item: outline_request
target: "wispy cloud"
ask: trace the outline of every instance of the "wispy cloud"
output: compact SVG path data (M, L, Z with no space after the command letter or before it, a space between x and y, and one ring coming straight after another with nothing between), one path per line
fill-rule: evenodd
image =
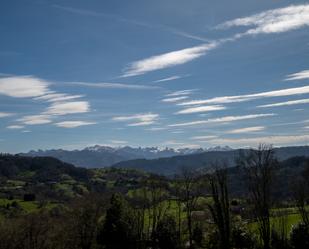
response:
M240 138L236 139L226 138L221 138L210 140L209 143L216 145L221 145L223 144L231 146L249 146L256 147L261 143L271 144L276 146L291 145L307 145L309 142L309 135L288 135L266 136L261 137L245 138Z
M45 113L45 114L54 115L64 115L68 114L85 113L90 111L90 106L88 102L86 101L75 101L73 102L57 102L50 104L52 105L48 107Z
M30 125L36 125L47 124L52 122L51 117L48 115L27 115L29 116L25 116L17 120L18 121L22 122L23 124Z
M14 115L13 113L1 112L0 113L0 118L8 117Z
M188 89L184 90L181 90L170 93L165 95L167 97L172 97L176 96L189 95L196 91L198 89Z
M205 141L211 139L217 138L217 136L211 135L206 135L202 136L194 136L189 139L196 140L201 140Z
M153 120L149 120L151 121L142 121L134 123L131 123L127 125L132 127L136 126L147 126L152 124L156 122Z
M169 103L173 102L177 102L181 100L187 99L189 97L187 96L178 96L180 97L167 98L160 100L163 102L171 102Z
M186 77L187 77L187 75L185 76L174 75L174 76L169 77L154 81L154 83L158 83L162 82L171 81L179 79Z
M119 144L120 145L129 143L127 142L129 141L121 140L109 140L109 142L111 142L113 144Z
M223 110L227 108L221 105L210 105L208 106L201 106L189 108L184 109L177 112L174 114L190 114L195 113L208 112L212 111Z
M198 41L204 42L208 43L206 42L211 42L212 40L207 38L192 34L182 31L174 29L170 30L175 34L179 35L183 37L184 37Z
M150 90L159 89L161 88L157 86L141 85L133 84L115 83L109 83L105 82L101 83L80 82L71 82L66 84L75 85L88 87L99 88L120 89L124 89L141 90Z
M58 93L49 89L52 83L46 80L41 79L34 76L11 76L9 77L0 77L0 93L7 96L17 98L31 98L35 100L50 102L54 102L48 109L47 114L55 114L57 108L68 108L74 105L76 109L78 104L82 109L82 105L86 106L89 110L89 105L87 101L67 102L67 101L84 97L83 95L74 95L63 93ZM68 111L69 115L71 112ZM58 114L59 115L65 115L63 114ZM73 113L77 112L72 112Z
M193 126L206 124L213 123L224 123L237 121L250 119L254 119L258 118L275 116L277 114L272 113L269 113L265 114L254 114L239 116L226 116L218 118L213 118L205 120L201 120L189 122L172 124L168 125L170 127L174 127Z
M253 27L242 33L238 33L231 37L226 38L214 41L210 41L206 39L179 31L173 33L182 35L182 36L202 41L207 41L204 44L197 46L174 51L150 57L130 63L124 70L122 77L129 77L144 74L153 71L167 68L187 63L204 55L211 50L216 49L218 46L228 42L234 41L246 35L253 35L285 32L298 29L309 25L309 4L304 4L302 5L293 5L283 8L281 8L265 11L258 14L242 18L239 18L225 22L217 26L217 28L228 28L240 26L244 26Z
M70 100L84 97L84 95L72 95L61 93L51 93L39 97L33 98L36 100L44 100L48 102L61 102Z
M253 127L248 127L236 129L228 131L225 133L231 134L235 134L248 133L257 132L265 130L265 127L263 126L257 126Z
M295 30L309 25L309 4L303 4L301 5L292 5L287 7L274 9L261 12L257 14L242 18L239 18L225 22L217 26L217 28L228 28L242 26L246 26L251 27L242 35L250 35L265 34L286 32L291 30Z
M204 44L197 46L170 52L154 56L144 59L140 60L130 63L124 71L122 77L126 77L140 75L149 72L157 70L171 67L183 64L198 58L204 55L209 51L216 48L219 45L218 42L213 42Z
M82 126L91 125L96 124L96 122L79 121L65 121L61 122L55 123L56 126L64 128L74 128Z
M282 102L277 103L262 105L257 106L259 107L266 108L266 107L270 107L287 106L292 105L303 104L307 104L309 103L309 99L299 99L301 100L297 100Z
M162 143L165 145L170 146L177 148L190 148L194 149L196 148L200 148L200 145L196 144L189 144L187 143L174 140L168 140Z
M30 76L13 76L9 77L6 77L0 78L0 94L1 94L12 97L21 98L28 98L41 96L49 93L50 91L48 87L48 85L49 85L47 81Z
M130 122L134 121L132 122L134 123L129 123L128 126L143 126L150 125L156 122L156 121L159 117L159 115L157 114L150 113L147 113L143 114L138 114L123 116L117 116L112 118L113 121Z
M168 129L165 127L150 127L152 128L148 128L144 130L151 131L160 131Z
M279 97L296 95L300 95L309 93L309 86L304 86L302 87L290 88L272 91L250 94L241 95L229 96L216 97L208 99L200 100L193 100L185 102L179 103L178 105L186 106L187 105L191 105L212 104L219 104L228 103L241 102L264 98L275 97Z
M127 23L142 27L148 28L159 29L163 31L169 32L173 34L181 37L188 38L193 40L205 42L209 42L210 40L206 38L183 31L164 25L157 24L153 24L127 18L120 15L101 12L93 10L89 10L81 9L73 7L54 4L52 7L71 13L83 16L101 17L108 18L121 22Z
M8 129L22 129L25 127L21 125L11 125L6 127Z
M298 80L309 79L309 70L304 70L302 71L288 75L285 80L289 81L292 80Z

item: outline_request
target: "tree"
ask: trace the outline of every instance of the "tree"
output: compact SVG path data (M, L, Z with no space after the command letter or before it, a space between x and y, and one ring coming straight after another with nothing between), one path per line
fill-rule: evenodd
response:
M303 222L305 225L309 227L309 213L307 209L306 208L307 200L309 200L309 162L308 160L302 173L300 178L298 179L294 185L294 197L296 201L297 206Z
M69 228L72 233L72 237L74 238L74 243L76 243L78 248L85 249L91 249L95 242L97 232L98 222L99 218L102 213L101 211L102 207L102 200L95 196L87 196L74 202L71 207L72 211L69 212L68 219L70 226Z
M176 223L174 219L170 216L166 216L158 222L156 229L153 233L153 239L155 242L155 247L159 249L176 249L177 247L177 234Z
M164 177L161 176L151 175L147 181L146 182L146 186L148 191L149 201L148 209L149 213L149 224L151 224L151 231L155 231L158 223L164 216L168 208L165 202L164 201L168 199L166 190L167 186L166 182Z
M272 146L261 144L256 151L252 149L248 152L240 155L239 163L244 169L248 184L249 190L254 208L253 210L258 224L259 233L262 240L264 249L269 249L270 247L271 234L270 217L270 211L272 203L271 195L274 172L277 162L274 156L274 151Z
M189 238L189 247L193 249L193 229L192 212L195 209L197 201L200 196L199 185L199 181L196 172L192 170L187 168L183 168L181 172L180 180L181 188L179 192L178 190L179 198L183 202L185 206L187 223Z
M302 219L303 223L308 226L309 226L309 213L307 209L306 208L306 201L308 197L308 188L306 183L304 179L298 179L295 184L294 187L294 199L295 197L297 207Z
M220 248L225 249L230 249L230 236L231 232L230 225L231 227L230 217L229 198L227 182L227 172L226 168L221 168L221 169L217 167L213 173L208 175L209 184L213 203L208 205L211 214L218 231L219 237L219 242Z
M134 219L131 215L130 208L122 196L118 194L114 194L111 198L110 202L110 206L107 210L105 220L101 229L98 234L98 243L102 245L107 249L112 249L135 248L136 237Z

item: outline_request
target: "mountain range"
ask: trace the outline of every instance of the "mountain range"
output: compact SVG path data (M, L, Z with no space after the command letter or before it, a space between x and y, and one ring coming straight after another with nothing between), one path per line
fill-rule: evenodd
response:
M27 153L22 153L19 155L35 157L36 156L53 157L65 162L73 164L76 166L90 168L97 168L108 167L123 161L138 159L151 159L166 158L176 156L197 154L209 151L228 151L232 150L229 146L221 147L215 147L206 149L200 148L193 149L191 148L186 148L176 149L170 148L146 147L144 148L140 147L134 148L129 146L119 147L112 147L108 146L94 145L96 146L87 147L81 150L67 150L59 149L30 151Z
M213 163L218 162L224 162L230 167L236 166L236 162L242 152L249 149L235 149L237 150L209 151L187 155L182 155L165 158L151 159L139 159L120 162L113 165L113 167L120 168L130 168L158 174L169 175L173 175L179 173L182 168L198 169L207 168L211 167ZM286 160L286 159L294 157L309 157L309 146L296 146L292 147L284 147L274 148L275 157L280 161Z

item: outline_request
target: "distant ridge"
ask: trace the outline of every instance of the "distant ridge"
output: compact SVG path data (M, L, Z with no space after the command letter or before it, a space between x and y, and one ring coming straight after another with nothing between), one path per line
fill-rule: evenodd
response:
M239 154L239 149L234 150L227 146L221 147L215 147L206 149L200 148L186 148L180 149L151 147L141 148L143 147L134 148L129 146L121 147L115 147L96 145L95 146L87 147L81 150L71 150L73 151L59 149L51 150L44 150L32 151L20 154L21 155L34 157L37 156L43 156L54 157L60 160L77 166L91 168L97 168L114 166L120 168L132 168L160 174L170 175L178 172L180 168L184 167L199 168L206 167L212 162L216 160L224 160L233 165ZM281 160L297 156L305 156L309 157L309 146L293 146L291 147L287 147L275 148L276 156Z
M152 160L141 159L125 161L114 164L113 167L120 168L129 168L141 170L154 173L167 175L171 175L179 173L180 169L184 167L188 168L197 169L209 167L212 162L219 161L223 161L227 162L231 166L235 166L235 161L239 156L241 150L248 150L246 149L236 149L238 150L216 151L208 151L197 154L175 156L167 158L152 159ZM277 158L281 161L289 158L294 157L302 156L309 157L309 146L296 146L294 147L285 147L275 148L275 154Z
M227 146L223 147L219 147L219 146L207 149L199 148L186 148L176 149L165 147L166 148L152 147L144 147L146 148L138 147L136 148L128 146L120 147L113 147L107 146L95 145L90 147L87 147L81 150L72 150L72 151L60 149L44 150L30 151L27 153L22 153L19 155L30 156L44 156L53 157L68 163L70 163L80 167L95 168L108 167L117 163L124 161L138 159L154 159L163 158L181 155L188 155L202 153L208 151L228 151L233 150Z

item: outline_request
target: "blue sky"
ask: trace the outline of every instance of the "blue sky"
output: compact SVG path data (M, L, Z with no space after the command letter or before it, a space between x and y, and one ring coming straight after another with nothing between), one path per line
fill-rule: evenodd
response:
M299 145L309 144L309 1L268 1L255 0L215 1L196 0L118 1L93 1L3 0L0 4L0 152L18 152L33 149L63 148L74 149L96 144L102 144L116 146L209 147L218 145L236 147L256 146L260 142L270 143L276 146Z

